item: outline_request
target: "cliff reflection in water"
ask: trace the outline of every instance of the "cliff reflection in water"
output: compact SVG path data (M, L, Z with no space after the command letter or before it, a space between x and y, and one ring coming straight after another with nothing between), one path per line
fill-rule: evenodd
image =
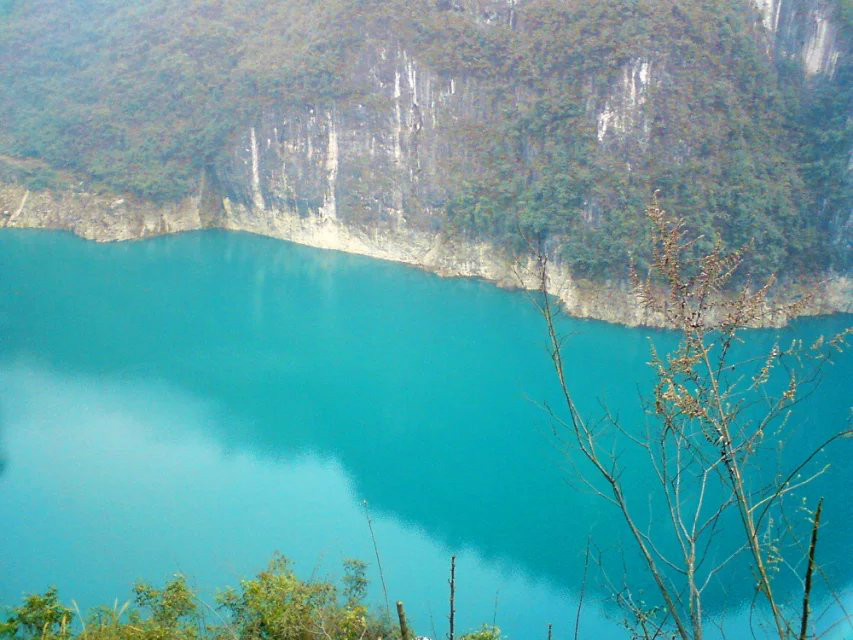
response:
M153 381L216 406L217 418L169 428L195 428L227 450L289 460L303 452L334 458L353 481L353 494L368 501L372 509L419 528L450 549L474 548L480 556L521 567L527 575L571 589L579 587L587 538L620 564L621 526L616 513L574 481L540 402L558 403L541 319L524 295L505 292L475 281L446 281L405 267L336 253L316 251L248 235L206 232L130 244L98 246L55 234L19 233L0 235L0 269L9 276L0 283L0 364L34 360L55 371L127 381ZM673 334L566 320L575 385L585 410L597 413L601 396L624 420L640 423L636 386L648 383L648 338L664 350L676 344ZM845 529L853 520L850 505L831 488L852 486L851 466L837 464L804 495L826 495L833 522L821 542L824 562L839 582L850 583L853 561L845 552ZM845 379L851 379L849 357L826 376L820 402L807 401L800 410L803 421L794 452L813 446L847 418ZM730 607L753 595L750 579L730 580L711 607ZM644 461L627 451L624 459L637 499L644 500L650 482ZM799 322L788 334L806 338L844 326L843 318ZM775 332L755 333L762 348L770 347ZM820 462L837 460L843 452L827 451ZM627 543L626 563L637 562ZM784 572L779 579L797 586Z

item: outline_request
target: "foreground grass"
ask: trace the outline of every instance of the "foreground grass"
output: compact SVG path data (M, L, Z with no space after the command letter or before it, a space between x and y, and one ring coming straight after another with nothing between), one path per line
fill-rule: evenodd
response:
M11 609L11 614L5 622L0 622L0 638L42 640L362 640L399 639L401 634L388 615L377 615L364 604L367 587L364 562L348 561L344 564L345 574L340 585L322 581L304 581L296 577L289 562L283 556L275 556L265 571L253 579L242 581L238 589L229 589L219 595L213 603L204 602L188 585L184 577L177 575L161 589L142 583L135 585L133 602L94 609L85 619L74 604L72 609L62 604L54 587L45 593L27 596L22 605ZM459 640L500 640L498 628L485 627L479 631L464 636ZM410 631L410 639L417 637Z

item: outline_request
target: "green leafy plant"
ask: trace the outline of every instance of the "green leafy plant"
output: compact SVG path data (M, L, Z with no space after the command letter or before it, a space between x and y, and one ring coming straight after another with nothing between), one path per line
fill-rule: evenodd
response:
M52 587L43 594L34 594L26 597L23 605L12 610L12 615L5 624L0 625L0 637L8 637L41 638L45 640L50 640L69 637L69 630L73 615L72 611L59 602L56 588Z

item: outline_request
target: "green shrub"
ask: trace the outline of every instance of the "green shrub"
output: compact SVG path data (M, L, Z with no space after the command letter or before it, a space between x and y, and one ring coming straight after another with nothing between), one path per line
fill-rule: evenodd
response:
M460 640L503 640L503 637L499 628L495 626L484 625L481 630L463 635Z
M356 561L346 561L342 587L326 581L307 581L299 579L284 556L277 555L257 577L243 581L238 589L229 589L222 593L214 604L204 603L189 586L183 576L177 574L161 589L142 583L135 585L133 602L120 606L95 608L79 625L80 631L72 630L73 611L59 602L56 589L52 588L42 595L29 595L21 607L12 609L12 614L5 623L0 623L0 638L24 640L328 640L373 640L396 637L386 622L374 616L363 602L368 586L365 574L366 564Z
M18 637L51 640L55 638L67 638L73 615L72 611L59 603L56 587L51 587L43 595L35 594L26 597L23 605L12 610L12 615L5 624L0 625L0 637L14 638Z

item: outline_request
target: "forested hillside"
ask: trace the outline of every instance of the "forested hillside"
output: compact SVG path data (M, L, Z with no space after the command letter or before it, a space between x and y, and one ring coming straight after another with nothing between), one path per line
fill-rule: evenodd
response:
M851 71L848 53L853 15L850 0L678 0L281 0L75 0L0 0L0 155L0 174L35 188L65 189L70 171L89 188L132 194L164 204L196 192L202 174L231 202L257 211L288 209L305 216L330 216L356 226L407 226L466 234L518 250L533 238L555 252L578 274L600 277L624 276L629 257L644 262L643 206L657 189L666 209L687 218L703 252L719 239L730 246L756 240L750 271L759 277L778 270L794 276L850 268Z

